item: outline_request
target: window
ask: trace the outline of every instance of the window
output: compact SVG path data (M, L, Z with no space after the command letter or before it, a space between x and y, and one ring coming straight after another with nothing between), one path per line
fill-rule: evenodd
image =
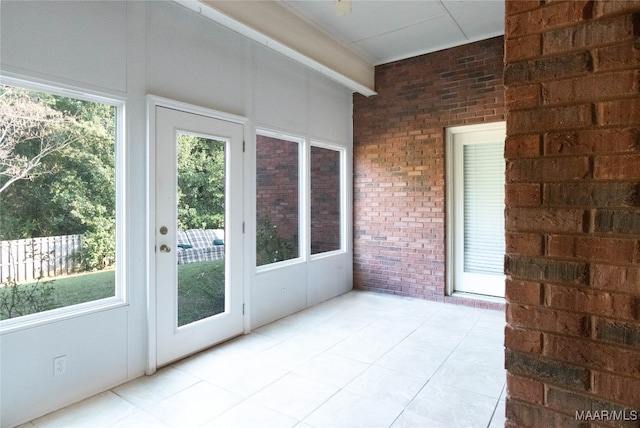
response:
M300 257L299 231L300 227L300 211L299 207L300 193L300 151L301 141L290 137L285 137L263 131L256 136L256 266L261 266L293 259Z
M477 125L447 129L447 157L448 211L447 222L449 239L447 252L449 292L455 291L502 297L504 296L504 286L503 263L505 250L504 225L504 197L505 175L504 146L505 126L503 122L497 124Z
M122 232L118 221L120 206L121 125L122 102L78 93L72 97L54 88L28 84L15 80L7 80L0 88L0 315L3 328L30 321L71 313L76 309L86 310L88 306L101 306L122 301L118 237Z
M256 137L256 266L262 266L342 250L344 238L344 172L345 152L343 148L321 143L310 143L300 138L259 130Z
M341 151L313 145L310 150L310 189L311 239L311 251L312 255L341 249L341 180Z

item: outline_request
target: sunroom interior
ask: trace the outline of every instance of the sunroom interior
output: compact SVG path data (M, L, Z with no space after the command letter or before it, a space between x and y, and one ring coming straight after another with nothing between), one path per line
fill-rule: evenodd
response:
M313 162L312 150L330 149L337 153L341 180L339 241L328 251L312 251L309 237L301 237L298 256L275 264L256 268L254 238L232 249L243 262L232 268L241 295L236 312L246 312L237 326L213 342L237 335L351 290L353 273L352 214L352 92L374 95L374 63L310 24L294 9L276 3L259 2L249 7L241 3L171 2L2 2L2 82L64 95L104 99L118 107L122 145L116 149L119 164L118 191L118 284L111 300L78 309L6 325L2 334L2 425L10 427L147 373L178 357L156 355L155 315L164 309L155 306L155 279L165 274L155 258L156 236L162 210L155 211L157 183L166 165L156 163L162 149L153 142L156 108L176 109L236 123L245 145L244 159L232 174L233 211L228 217L228 228L244 228L245 238L256 235L256 140L268 137L295 143L304 162ZM65 356L68 369L63 377L52 378L51 364L58 356ZM313 235L309 208L300 208L298 228ZM300 180L306 180L304 169L300 169Z
M118 249L116 290L110 299L47 316L6 324L2 333L2 426L12 426L29 420L142 375L178 358L178 354L165 356L155 348L162 339L153 332L160 324L162 308L154 303L165 298L153 283L165 274L162 260L155 259L160 218L172 208L157 209L164 167L155 137L156 109L179 110L235 124L245 147L242 161L231 159L230 206L226 233L238 234L237 244L224 246L242 261L230 269L239 286L235 313L245 313L226 334L181 352L183 356L352 290L353 267L352 182L353 151L352 92L375 95L373 60L365 58L300 17L300 11L271 2L258 2L250 6L229 2L39 2L2 1L2 83L92 100L104 100L117 106L122 143L116 150L120 165L117 194ZM300 156L300 180L306 182L304 164L313 161L313 150L329 149L338 155L340 226L338 241L327 251L312 251L309 239L313 235L310 208L299 208L300 249L296 257L270 266L256 267L255 253L256 214L256 178L256 141L267 137L296 143ZM53 378L51 366L59 356L65 356L65 376ZM440 46L423 48L412 43L410 56L460 42L439 40ZM405 52L393 54L397 60Z
M13 427L146 375L191 354L358 289L504 312L504 276L499 276L503 287L488 284L478 292L455 284L453 195L454 177L447 177L456 153L447 151L457 137L463 141L470 132L490 140L505 133L506 114L503 89L504 2L348 2L343 0L310 2L126 1L5 1L0 2L0 77L5 85L103 104L114 109L115 215L115 279L111 295L88 303L0 321L0 425ZM214 142L223 148L225 219L221 227L178 227L176 191L176 139L181 135ZM176 327L177 276L189 253L210 263L214 252L225 253L226 296L220 313L185 328ZM420 8L426 14L409 25L375 33L369 38L331 32L332 21L354 22L352 30L367 30L366 20L357 25L359 3L366 4L377 29L394 23L394 7ZM263 261L259 243L261 206L272 209L271 227L296 230L290 236L265 238L275 249ZM177 238L182 229L210 233L203 248ZM327 169L333 172L333 192L317 190ZM276 179L265 159L286 169L286 185ZM420 150L403 137L431 142ZM436 107L430 111L419 106L425 101L417 91ZM431 29L429 45L421 29ZM322 204L332 199L334 212ZM411 108L412 121L402 119ZM392 53L400 45L408 51ZM338 302L358 304L349 298Z

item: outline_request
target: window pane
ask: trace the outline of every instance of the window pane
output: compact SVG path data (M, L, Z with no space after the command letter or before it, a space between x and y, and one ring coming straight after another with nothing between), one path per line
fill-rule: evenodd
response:
M221 313L225 311L225 248L224 243L225 211L225 142L202 137L178 133L177 141L178 191L177 199L178 225L178 246L177 250L178 264L178 327Z
M335 150L312 146L310 163L311 173L311 192L310 199L311 221L311 254L316 254L341 249L340 200L340 152Z
M256 160L257 170L256 197L257 219L256 254L257 266L293 259L299 257L299 144L295 142L266 136L258 135L256 142Z
M115 251L116 222L115 186L116 108L110 105L32 91L10 86L0 86L0 282L0 318L5 319L115 296Z

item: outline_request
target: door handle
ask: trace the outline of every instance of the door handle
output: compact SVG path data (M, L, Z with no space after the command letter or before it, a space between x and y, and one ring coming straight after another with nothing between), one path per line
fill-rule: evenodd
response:
M167 253L168 253L172 250L166 244L162 244L160 247L160 252Z

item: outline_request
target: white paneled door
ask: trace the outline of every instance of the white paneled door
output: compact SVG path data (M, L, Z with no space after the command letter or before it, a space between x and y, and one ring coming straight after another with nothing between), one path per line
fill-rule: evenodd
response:
M242 333L243 329L243 289L242 284L243 264L243 227L242 222L243 204L243 124L155 105L155 246L156 366L161 366Z

